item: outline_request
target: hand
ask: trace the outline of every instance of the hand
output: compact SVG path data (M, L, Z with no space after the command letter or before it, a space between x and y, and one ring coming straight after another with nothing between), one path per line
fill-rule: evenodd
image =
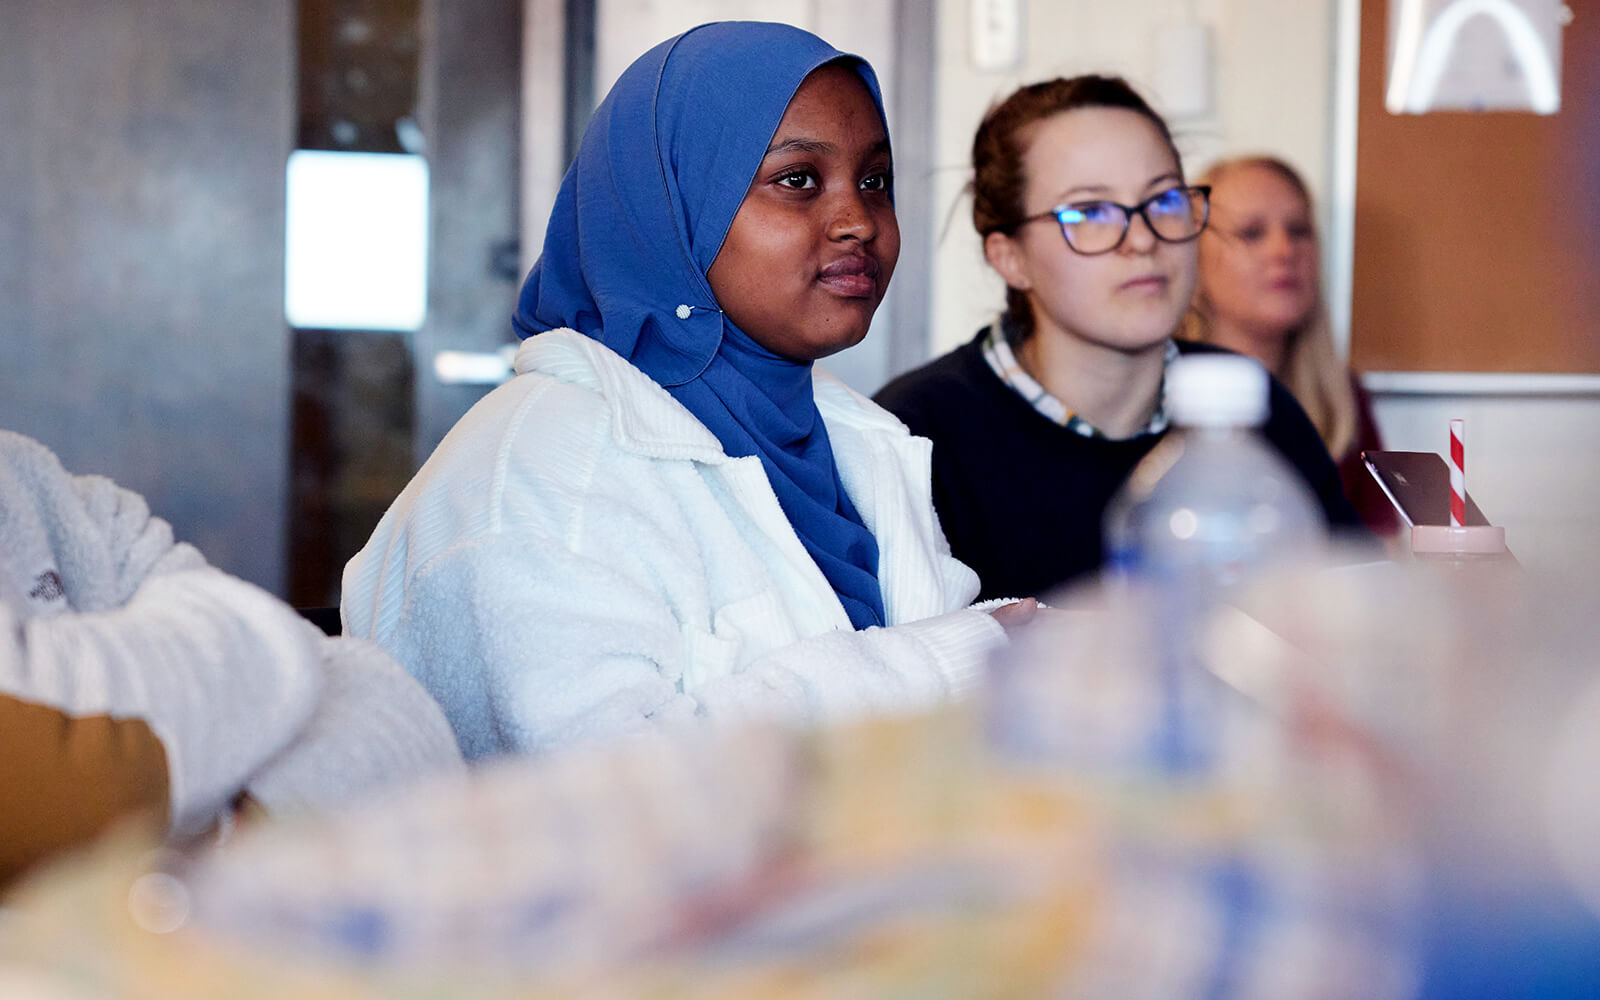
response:
M988 613L1010 634L1024 626L1034 618L1040 608L1035 598L1030 597L997 607Z

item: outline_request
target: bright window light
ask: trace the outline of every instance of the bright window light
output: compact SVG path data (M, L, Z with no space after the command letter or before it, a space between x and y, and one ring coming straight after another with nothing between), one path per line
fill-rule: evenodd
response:
M423 157L413 155L296 150L290 155L287 168L286 313L290 326L310 329L417 330L425 318L427 296L428 168Z

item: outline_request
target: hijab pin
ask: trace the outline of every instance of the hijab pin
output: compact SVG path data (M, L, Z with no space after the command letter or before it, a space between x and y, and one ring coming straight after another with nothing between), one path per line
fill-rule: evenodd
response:
M722 310L712 307L692 306L685 304L681 304L676 307L675 314L680 320L686 320L690 318L692 312L696 310L717 313L721 313Z

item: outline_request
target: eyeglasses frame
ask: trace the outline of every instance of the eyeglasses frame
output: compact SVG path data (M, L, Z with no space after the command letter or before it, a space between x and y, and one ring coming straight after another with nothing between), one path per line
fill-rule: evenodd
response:
M1182 244L1198 238L1206 230L1209 220L1211 185L1180 185L1156 193L1136 205L1129 206L1105 199L1094 199L1058 205L1044 212L1022 218L1011 225L1008 230L1013 232L1025 224L1051 218L1058 224L1068 248L1081 256L1098 256L1113 252L1125 242L1135 216L1142 218L1148 230L1159 241L1171 244ZM1124 217L1123 230L1116 242L1105 250L1083 251L1074 245L1067 231L1067 222L1061 216L1082 205L1109 204L1122 210ZM1146 209L1156 200L1171 193L1174 189L1189 192L1199 192L1202 199L1203 211L1199 226L1193 234L1179 238L1171 238L1160 235L1151 221Z

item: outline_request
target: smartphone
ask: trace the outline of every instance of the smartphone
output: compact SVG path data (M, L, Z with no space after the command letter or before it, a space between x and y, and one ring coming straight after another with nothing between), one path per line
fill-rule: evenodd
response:
M1429 452L1381 451L1363 451L1362 456L1365 467L1376 480L1408 526L1450 524L1450 490L1449 467L1440 455ZM1468 494L1465 498L1465 524L1470 526L1491 524Z

